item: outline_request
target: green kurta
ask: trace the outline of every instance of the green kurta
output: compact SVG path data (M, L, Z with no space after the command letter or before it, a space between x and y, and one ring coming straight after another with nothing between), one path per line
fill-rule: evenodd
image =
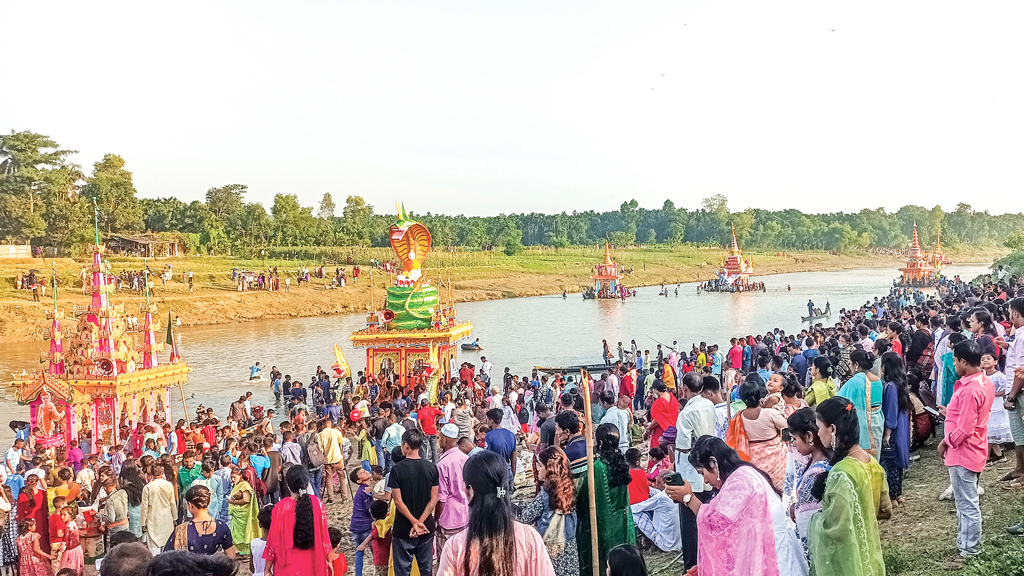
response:
M885 576L885 568L880 544L877 521L878 501L887 499L887 487L883 479L880 484L874 481L882 467L875 461L865 464L848 456L832 468L828 477L821 510L812 516L808 529L808 541L811 570L817 576ZM876 492L886 492L885 498L880 494L876 498Z
M607 569L607 555L610 549L624 543L635 544L636 540L633 518L629 503L628 485L609 487L607 466L599 458L595 458L594 466L595 482L597 488L595 499L597 507L600 575L591 575L592 567L591 533L589 503L589 491L586 472L578 481L576 501L577 523L576 539L579 552L581 576L603 576Z

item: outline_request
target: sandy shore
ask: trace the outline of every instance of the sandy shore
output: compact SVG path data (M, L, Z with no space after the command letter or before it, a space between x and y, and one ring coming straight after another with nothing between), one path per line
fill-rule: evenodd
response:
M378 306L385 294L379 276L372 294L365 273L358 284L336 289L326 289L327 279L316 279L299 287L293 281L288 292L239 292L233 289L229 261L217 269L204 270L195 274L195 291L191 294L179 276L164 285L157 279L151 298L157 305L161 319L165 321L168 311L180 318L185 326L231 323L262 319L344 314L369 310L372 302ZM452 271L452 297L457 302L464 302L579 292L582 284L589 284L592 261L575 257L546 261L544 266L531 267L502 263L458 268ZM50 290L37 304L27 290L12 290L14 274L42 263L37 259L23 262L0 261L0 279L5 285L0 294L0 343L39 340L47 324L45 314L53 305ZM870 267L896 267L902 262L899 258L865 254L835 256L824 253L794 253L796 254L754 256L757 275L836 270ZM714 265L691 264L664 258L654 259L643 267L624 258L621 266L632 266L636 271L624 277L624 285L634 287L691 282L713 278ZM57 260L59 276L71 287L60 290L59 306L69 310L74 304L86 305L88 301L77 278L82 264L73 260ZM123 290L112 298L115 304L124 303L129 313L137 313L145 298L137 293ZM957 255L955 262L992 262L992 256ZM722 251L708 251L706 261L717 262ZM115 263L114 269L139 268L142 264ZM428 279L436 277L437 270L427 270ZM195 262L176 266L177 272Z

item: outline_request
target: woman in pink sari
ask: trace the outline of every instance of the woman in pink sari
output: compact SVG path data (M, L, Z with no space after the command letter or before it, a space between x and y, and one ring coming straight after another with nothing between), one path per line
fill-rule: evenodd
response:
M331 563L326 559L332 550L324 508L319 498L308 493L309 485L309 475L305 466L293 466L288 469L285 480L292 496L283 499L275 505L272 514L271 526L263 556L266 561L265 573L272 573L276 576L327 576L333 574Z
M717 437L703 436L695 441L688 457L691 464L703 477L705 482L720 492L706 504L692 494L690 485L668 487L667 492L673 500L681 501L697 515L698 539L698 557L696 572L701 576L806 576L809 570L804 554L778 490L774 488L769 477L761 470L740 458L736 452Z
M650 409L650 424L647 431L650 435L652 448L659 446L663 434L670 428L674 431L679 409L678 402L668 390L663 381L659 379L653 383L652 388L657 396ZM670 434L673 442L674 442L674 434Z

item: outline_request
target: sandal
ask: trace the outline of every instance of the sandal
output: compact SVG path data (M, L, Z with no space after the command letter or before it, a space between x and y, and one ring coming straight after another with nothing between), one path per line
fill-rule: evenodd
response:
M1001 482L1009 482L1015 480L1020 477L1013 471L1011 471L998 480Z
M1002 486L1003 490L1015 490L1024 489L1024 482L1021 478L1017 478Z

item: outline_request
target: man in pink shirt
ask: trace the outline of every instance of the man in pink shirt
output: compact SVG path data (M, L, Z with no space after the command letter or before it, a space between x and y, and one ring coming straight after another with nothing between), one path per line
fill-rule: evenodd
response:
M435 556L439 559L445 543L452 536L465 529L468 523L469 515L468 504L469 500L463 476L463 469L469 457L458 448L459 427L450 423L441 427L438 445L441 452L437 465L439 477L438 503L434 511L437 522L437 528L435 536Z
M937 449L948 468L957 512L958 526L957 545L963 557L972 557L981 553L982 520L978 491L979 474L984 470L988 455L987 427L994 398L994 386L980 368L982 350L977 342L969 340L957 344L953 350L955 368L960 378L955 385L953 394L948 405L941 410L946 418L944 436Z

